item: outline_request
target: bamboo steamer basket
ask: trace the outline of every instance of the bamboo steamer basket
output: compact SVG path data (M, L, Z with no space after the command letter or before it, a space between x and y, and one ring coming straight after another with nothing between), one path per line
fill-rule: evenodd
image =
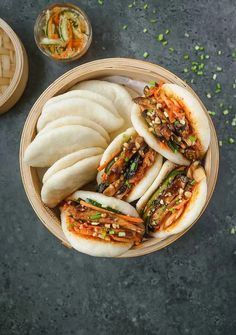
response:
M23 93L27 82L28 76L28 61L26 52L23 45L18 37L8 24L0 18L0 114L1 114L9 110L19 99Z
M162 240L155 238L149 238L138 246L132 248L120 257L134 257L144 255L161 249L169 245L178 239L188 231L197 221L209 203L215 187L218 173L219 161L219 151L217 138L214 126L204 105L194 91L183 81L175 75L167 70L157 65L138 60L121 58L109 58L90 62L77 67L69 71L60 77L45 90L35 103L32 108L25 123L21 139L20 152L20 165L22 180L26 193L31 204L38 217L51 233L55 235L65 246L71 247L63 233L60 223L58 212L50 209L43 204L40 196L41 184L36 169L28 166L23 160L23 156L26 149L36 135L36 124L41 112L43 106L47 100L56 95L61 94L67 91L78 82L85 80L102 78L108 76L125 76L137 80L149 82L151 80L163 80L170 83L175 83L189 90L199 101L205 111L209 121L211 136L211 141L209 149L206 155L204 164L207 176L208 188L207 200L202 212L196 220L185 231Z

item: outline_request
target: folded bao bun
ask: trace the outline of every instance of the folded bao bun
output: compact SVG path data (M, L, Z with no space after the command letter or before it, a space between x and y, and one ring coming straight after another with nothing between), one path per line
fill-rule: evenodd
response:
M124 121L124 125L120 126L119 132L115 131L111 138L113 138L118 134L126 129L130 126L132 126L131 119L131 109L134 104L131 97L127 91L124 87L118 84L100 80L87 80L89 81L84 81L77 84L70 89L73 90L88 90L99 94L104 96L112 101L118 112Z
M24 159L30 166L39 167L48 167L58 160L66 155L84 148L93 147L107 148L107 143L103 136L95 130L90 128L77 125L72 125L70 126L65 126L58 128L52 129L44 134L35 138L27 148L24 155Z
M119 114L116 108L110 99L107 98L103 95L87 90L73 90L54 97L48 100L44 106L42 110L42 113L47 112L47 109L48 105L64 100L72 98L82 98L93 101L94 102L99 104L103 107L108 110L115 115L119 117Z
M151 236L160 238L162 239L174 234L180 233L189 227L197 218L205 205L207 193L207 183L204 169L201 167L197 161L193 163L188 167L180 167L169 161L166 161L162 167L159 174L151 186L137 203L136 208L146 222L147 227L153 227L149 232ZM181 178L185 178L180 182L185 182L187 186L183 190L180 185L177 189L171 187L172 186L177 177L173 177L172 182L169 183L170 187L168 190L166 186L160 193L160 189L167 185L168 178L171 178L176 171L181 169L185 169L185 173ZM173 196L173 198L168 203L168 198ZM187 182L183 180L188 178L190 179ZM156 194L159 190L160 194ZM175 191L177 195L175 199Z
M103 154L104 150L104 149L97 147L92 147L90 148L82 149L67 155L55 162L45 173L42 180L43 183L46 183L49 178L50 178L56 173L67 168L72 166L76 163L86 158L94 156Z
M65 116L49 123L39 132L37 136L40 136L46 132L50 131L52 129L59 128L68 125L78 125L87 127L93 129L98 132L105 138L108 143L110 142L110 138L108 133L103 127L92 121L84 117L74 116Z
M149 148L148 153L152 153L153 161L150 165L150 167L145 168L143 172L143 176L138 182L134 184L130 191L125 185L130 180L135 177L140 170L138 169L134 172L132 172L131 178L124 179L123 183L120 184L118 191L119 195L114 194L110 195L124 200L128 202L131 202L136 200L142 196L152 183L158 174L161 168L162 164L162 156L157 153ZM110 144L104 152L100 164L101 168L105 164L107 167L113 159L119 155L121 150L125 154L127 149L124 147L124 143L131 143L136 142L135 138L142 139L137 133L134 128L129 128L124 132L117 136ZM129 170L133 163L135 154L138 154L138 156L142 161L141 168L143 165L143 160L139 154L139 150L147 147L144 140L143 142L144 146L140 147L140 143L138 143L139 149L135 147L136 151L132 156L128 162L124 162L126 171ZM104 175L106 167L105 167L97 174L97 181L101 188L103 184L102 179ZM117 179L114 179L114 172L111 176L113 185L121 178L120 174ZM122 196L122 192L119 194L119 190L125 187L126 189L124 196ZM104 194L109 195L109 190L104 189ZM136 165L138 167L139 160ZM132 184L130 182L130 187ZM117 153L117 155L113 155ZM132 140L131 142L128 141ZM109 175L108 180L109 182Z
M112 113L112 112L105 108L101 105L90 100L78 97L72 97L49 104L46 106L44 111L39 118L37 124L37 130L39 131L43 129L48 123L65 116L80 116L85 117L103 127L108 132L112 132L120 128L124 122L121 117Z
M175 84L163 84L158 90L158 94L165 96L168 101L173 105L173 100L178 105L181 112L184 116L191 128L195 136L189 137L193 139L186 139L190 143L190 147L194 144L197 139L198 143L198 157L192 159L190 160L202 159L204 156L208 148L210 140L210 131L208 119L199 101L186 89ZM131 118L134 127L139 134L144 137L149 146L161 154L169 160L177 164L184 165L189 165L190 159L185 157L184 154L179 151L172 151L165 141L161 141L153 132L153 127L150 126L142 114L142 107L144 112L150 108L151 112L153 112L152 105L148 104L150 100L147 94L146 99L140 97L135 99L138 105L132 109ZM153 107L160 110L164 106L158 103ZM167 113L166 119L169 123L170 115L166 109L163 114ZM183 125L185 121L181 120L179 123L180 127L184 127ZM160 120L157 116L157 121L161 127ZM178 133L177 138L183 136ZM189 150L187 145L186 153ZM145 108L146 103L149 107Z
M103 257L115 257L124 253L132 247L134 243L134 239L119 238L115 240L111 238L111 228L107 228L105 236L101 239L95 229L94 234L87 235L80 233L80 229L74 230L70 229L71 221L72 219L68 212L67 206L71 206L68 201L81 199L87 203L89 198L94 202L102 204L101 213L109 213L115 217L117 217L115 213L112 212L108 209L104 211L105 208L109 207L118 211L127 216L137 219L138 225L136 226L143 233L139 233L141 239L144 232L144 227L139 218L137 211L129 204L119 199L108 197L98 193L86 191L77 191L68 198L66 204L60 208L61 212L61 220L63 232L70 243L75 249L81 252L92 256ZM93 226L94 229L98 227L99 222L95 222L97 225ZM126 231L130 228L124 228L124 226L119 227ZM99 213L99 208L95 208ZM130 223L134 227L134 222ZM112 231L113 235L116 232Z
M54 164L57 166L48 173L45 183L43 185L41 192L41 196L42 200L48 207L53 208L69 195L76 190L81 187L90 182L95 178L96 174L96 170L98 165L101 158L100 149L98 148L91 148L91 150L85 149L88 152L77 153L77 161L75 161L75 157L65 157Z

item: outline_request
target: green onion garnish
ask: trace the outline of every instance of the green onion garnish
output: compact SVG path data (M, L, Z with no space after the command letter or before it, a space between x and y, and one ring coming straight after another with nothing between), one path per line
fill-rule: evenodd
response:
M123 30L127 30L128 26L129 25L123 25L122 29L123 27Z
M157 36L158 40L159 41L163 41L164 39L164 35L162 34L160 34Z
M147 27L146 29L145 27L143 30L144 33L147 33L148 31Z
M148 58L149 57L149 53L148 52L144 52L143 56L144 58Z
M228 141L231 145L232 144L234 143L234 139L233 138L229 138Z
M152 80L149 82L149 86L154 86L152 87L156 86L156 81ZM150 109L147 110L150 111ZM151 111L153 111L152 109Z
M101 213L98 213L94 214L89 217L91 220L95 220L100 219L102 214Z
M191 136L190 134L189 139L192 143L195 143L196 139L197 139L196 136L192 135Z

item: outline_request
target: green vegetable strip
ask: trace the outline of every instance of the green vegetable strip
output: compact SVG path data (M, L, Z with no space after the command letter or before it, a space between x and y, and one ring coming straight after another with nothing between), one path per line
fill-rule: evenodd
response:
M154 201L155 200L164 192L166 188L170 185L177 175L185 174L185 171L181 170L174 170L170 172L167 177L161 185L153 195L152 195L147 204L145 207L144 212L144 219L146 219L147 215L148 212L152 205Z

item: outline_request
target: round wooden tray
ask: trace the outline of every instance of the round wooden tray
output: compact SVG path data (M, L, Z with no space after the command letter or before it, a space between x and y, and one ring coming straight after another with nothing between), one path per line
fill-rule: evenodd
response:
M166 82L175 83L188 89L200 102L209 120L211 135L211 143L205 159L205 167L207 176L208 188L207 200L201 215L205 209L211 197L214 190L217 178L219 163L219 151L217 138L213 123L210 118L206 109L194 91L183 81L175 75L167 70L157 65L138 60L119 58L111 58L91 62L77 67L66 73L59 78L46 89L34 104L25 123L21 139L20 154L20 166L22 179L25 190L31 205L42 222L64 245L71 247L62 231L59 218L56 212L50 209L43 204L40 197L41 184L36 169L30 167L23 162L23 155L27 147L36 135L36 124L41 112L43 106L47 100L56 95L64 93L77 83L84 80L99 78L107 76L125 76L137 80L149 82L151 80L163 80ZM161 249L177 240L191 228L197 220L194 221L190 227L183 232L169 237L163 240L155 238L151 238L145 241L140 245L131 249L120 257L132 257L144 255L155 251Z
M0 92L0 114L1 114L9 110L19 99L23 93L27 82L28 76L28 61L26 52L23 45L18 37L8 24L0 18L0 86L5 88L3 93ZM5 57L5 61L7 62L7 67L8 68L4 69L4 62L2 57Z

